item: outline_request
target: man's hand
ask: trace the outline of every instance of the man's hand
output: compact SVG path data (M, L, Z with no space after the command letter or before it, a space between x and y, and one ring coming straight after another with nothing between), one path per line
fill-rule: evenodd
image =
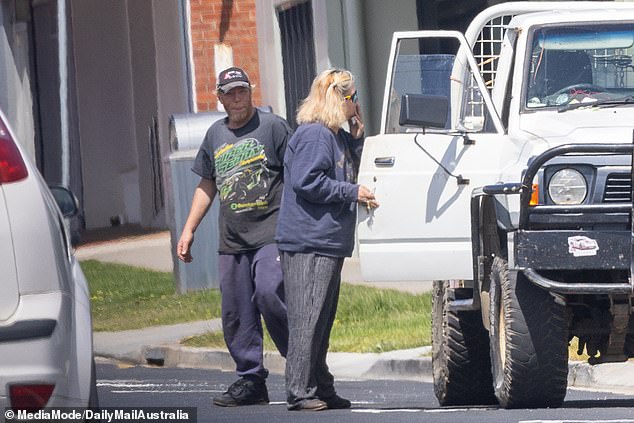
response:
M191 254L191 246L194 240L194 236L193 232L188 231L184 231L181 236L177 245L177 249L176 254L178 258L182 261L186 263L192 262L193 258Z
M181 236L176 248L176 254L177 258L186 263L190 263L193 259L191 253L191 249L194 239L194 233L211 205L217 191L215 181L208 179L202 178L194 193L192 203L188 217L183 229Z

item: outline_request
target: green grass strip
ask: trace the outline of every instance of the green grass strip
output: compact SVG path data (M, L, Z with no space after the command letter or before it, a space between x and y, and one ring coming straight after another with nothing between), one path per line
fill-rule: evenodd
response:
M429 293L416 295L389 289L380 289L356 285L342 284L337 313L331 334L329 351L340 352L380 352L418 347L431 344L431 297ZM226 348L221 331L188 338L183 341L183 345L199 347ZM265 350L275 350L275 346L265 330Z
M94 331L115 331L211 319L220 317L220 294L218 289L191 292L180 295L176 293L173 273L148 270L124 265L103 263L91 260L80 263L90 286ZM416 295L391 289L383 289L343 283L341 290L337 313L330 339L330 351L357 352L379 352L430 345L431 327L431 299L429 293ZM184 341L184 345L225 348L221 331L191 338ZM276 350L269 335L265 332L265 350Z
M148 270L124 265L104 263L88 260L80 263L88 282L91 296L93 327L95 331L116 331L210 319L220 317L220 292L216 289L192 292L182 295L176 293L173 273Z

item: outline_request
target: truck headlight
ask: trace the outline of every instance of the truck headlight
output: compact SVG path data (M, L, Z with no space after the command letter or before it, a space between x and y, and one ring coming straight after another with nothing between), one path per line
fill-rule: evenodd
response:
M585 199L587 192L587 183L584 177L579 171L569 168L565 168L556 172L551 178L548 187L548 192L552 201L556 204L581 204Z

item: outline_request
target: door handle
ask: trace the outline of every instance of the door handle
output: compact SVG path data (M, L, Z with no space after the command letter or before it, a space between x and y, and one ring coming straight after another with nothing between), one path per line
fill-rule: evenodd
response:
M376 166L384 166L388 167L389 166L393 166L395 163L395 158L394 156L391 156L387 157L378 157L374 159L374 162Z

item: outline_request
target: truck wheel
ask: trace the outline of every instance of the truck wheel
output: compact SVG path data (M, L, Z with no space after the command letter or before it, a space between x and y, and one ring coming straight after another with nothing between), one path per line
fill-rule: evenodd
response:
M490 327L489 331L494 391L499 403L503 408L538 407L560 407L566 394L568 366L568 344L565 307L557 303L552 295L529 282L520 271L515 279L510 277L506 260L496 256L493 262L491 276L491 288Z
M496 400L493 392L487 333L482 323L482 319L478 311L463 311L459 312L451 311L448 306L448 281L433 281L432 318L432 363L434 390L440 405L464 405L495 404Z

